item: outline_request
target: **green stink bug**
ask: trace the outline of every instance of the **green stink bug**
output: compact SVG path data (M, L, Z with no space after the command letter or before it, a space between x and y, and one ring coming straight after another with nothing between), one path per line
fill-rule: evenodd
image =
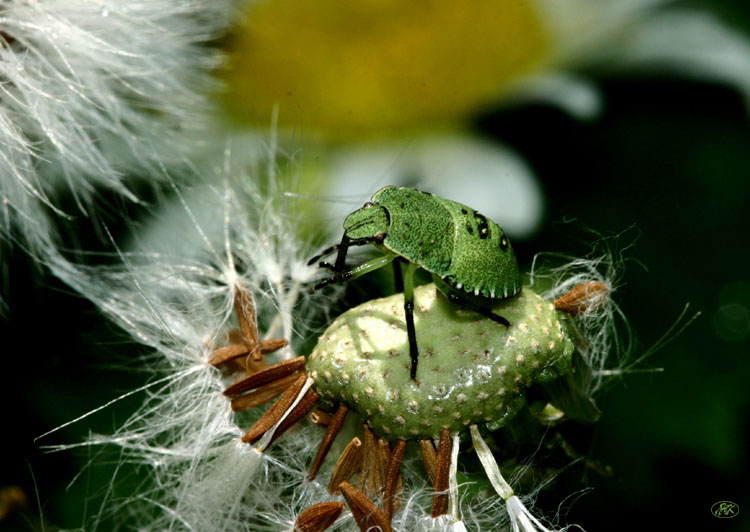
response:
M404 293L404 305L411 359L411 378L415 380L418 361L418 350L414 325L413 273L418 266L431 273L435 284L451 301L508 326L506 319L493 313L490 308L500 300L516 295L521 289L520 273L514 252L502 228L478 212L464 205L407 187L387 186L380 190L363 207L349 215L344 222L344 234L339 245L330 247L308 262L309 266L324 256L337 251L336 263L321 262L320 266L330 269L333 276L319 283L315 289L331 284L353 279L393 261L396 290ZM373 243L384 249L385 254L351 269L344 267L348 247ZM401 270L401 262L407 262L406 275Z

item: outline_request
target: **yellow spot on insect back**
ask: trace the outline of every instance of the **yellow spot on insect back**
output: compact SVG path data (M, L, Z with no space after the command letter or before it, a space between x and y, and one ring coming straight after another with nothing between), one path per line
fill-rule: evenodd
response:
M521 76L540 67L549 49L546 32L532 2L512 0L477 0L468 5L448 0L405 2L398 0L365 0L342 2L335 0L270 0L249 3L242 24L234 30L229 46L230 55L225 102L231 118L240 123L267 127L275 104L279 109L279 126L305 129L306 133L334 139L380 135L450 125L462 121L501 98Z

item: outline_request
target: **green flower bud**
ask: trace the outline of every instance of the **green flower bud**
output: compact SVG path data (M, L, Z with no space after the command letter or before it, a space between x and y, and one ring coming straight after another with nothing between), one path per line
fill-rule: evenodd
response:
M376 432L391 439L437 438L444 427L454 433L465 430L470 424L486 424L492 430L503 427L525 403L524 390L532 384L548 382L570 372L574 345L561 312L529 288L524 288L518 296L501 301L491 309L509 321L508 327L452 304L432 283L415 289L415 327L419 343L419 371L416 381L410 378L409 348L403 308L403 294L369 301L349 310L337 318L321 336L308 361L308 375L316 380L315 387L324 400L344 403L361 414Z

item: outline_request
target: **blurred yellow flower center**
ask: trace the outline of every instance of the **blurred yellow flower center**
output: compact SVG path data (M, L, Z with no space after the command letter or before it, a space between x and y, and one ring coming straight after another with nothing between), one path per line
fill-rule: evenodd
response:
M537 67L546 54L547 42L543 26L530 0L478 0L470 2L443 0L423 0L412 2L400 0L266 0L253 3L247 8L245 22L236 29L230 44L230 64L226 76L227 85L226 102L231 118L238 123L269 127L274 106L278 105L279 125L324 138L366 137L409 132L419 128L451 126L498 100L521 75Z

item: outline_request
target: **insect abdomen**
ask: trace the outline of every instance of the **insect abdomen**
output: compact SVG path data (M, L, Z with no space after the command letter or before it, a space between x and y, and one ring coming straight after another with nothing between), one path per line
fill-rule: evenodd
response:
M503 299L516 294L521 288L520 274L515 254L501 227L477 211L458 203L449 200L439 199L450 213L456 230L453 245L451 267L442 278L449 284L469 294L495 299Z

